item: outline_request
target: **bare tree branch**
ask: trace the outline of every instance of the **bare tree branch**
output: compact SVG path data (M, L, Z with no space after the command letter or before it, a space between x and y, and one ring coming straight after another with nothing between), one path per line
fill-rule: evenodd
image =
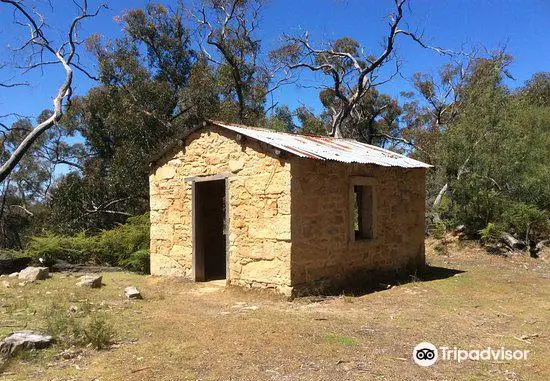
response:
M45 24L44 17L34 10L28 11L25 7L22 2L15 0L0 0L0 2L11 6L22 16L25 21L25 26L29 28L30 32L30 38L24 46L30 45L34 45L48 52L54 57L56 61L62 65L65 71L65 78L53 99L53 111L52 115L42 122L37 125L21 142L17 148L13 151L8 159L0 168L0 182L4 181L37 139L44 133L58 123L63 114L64 101L66 106L70 106L70 99L72 92L73 70L71 66L76 49L75 39L76 37L76 30L79 22L87 18L96 16L102 8L107 7L104 4L100 5L95 12L88 13L87 8L87 1L83 0L82 4L79 8L82 12L73 19L70 25L67 37L68 40L55 49L52 43L46 36L43 28ZM69 47L67 52L64 51L67 46ZM41 64L46 64L43 60Z
M0 87L9 88L17 87L22 86L27 86L30 84L27 82L22 82L18 83L13 83L9 84L5 83L0 83Z
M331 111L331 136L342 137L341 128L359 104L364 95L374 88L391 80L395 74L386 80L378 81L376 73L390 58L395 48L396 38L400 35L407 36L425 48L435 51L440 54L451 55L452 51L428 45L422 41L421 37L409 31L398 28L403 18L403 8L407 0L394 0L395 10L390 16L389 30L385 38L384 49L380 54L373 58L362 54L356 48L339 49L337 44L329 43L327 48L318 49L313 47L309 41L308 33L303 37L297 37L283 36L288 44L290 60L287 64L290 69L306 69L317 72L322 72L331 78L333 84L326 89L330 89L339 102Z
M18 208L28 215L32 217L35 215L22 205L11 205L8 207L13 208Z
M133 198L134 197L126 197L124 198L116 199L105 203L98 206L92 201L92 209L85 209L86 215L98 213L115 214L127 216L132 216L132 214L126 212L110 209L114 205Z

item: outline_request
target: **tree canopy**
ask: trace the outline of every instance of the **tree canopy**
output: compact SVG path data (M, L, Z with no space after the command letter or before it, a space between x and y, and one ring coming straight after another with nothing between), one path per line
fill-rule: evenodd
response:
M2 127L2 163L8 163L22 144L27 148L3 180L0 214L0 246L7 248L23 248L30 236L52 230L63 234L97 233L149 211L149 158L205 118L262 126L283 132L347 137L401 152L435 166L428 174L428 224L464 225L473 237L490 224L523 239L537 241L549 236L550 198L550 73L536 73L523 85L513 88L509 86L511 56L502 50L478 55L465 55L426 45L421 38L404 28L403 1L396 1L381 50L369 52L352 36L342 36L315 46L308 35L284 36L282 45L270 52L264 51L259 32L263 2L259 0L204 0L196 8L181 4L172 10L159 3L149 3L142 9L130 9L115 19L123 31L119 38L106 38L95 32L83 44L97 65L97 73L85 72L96 80L94 88L79 96L72 96L70 84L60 89L54 109L42 112L36 127L27 117ZM381 86L400 72L394 49L402 37L413 41L419 47L450 58L438 73L418 73L410 78L410 86L398 97L383 93ZM326 80L317 88L322 110L317 113L309 104L292 109L287 105L267 101L273 91L291 81L300 85L299 70L315 71ZM76 36L71 29L68 44L59 51L69 70L85 70L74 59L74 49L69 49ZM48 51L51 44L42 26L36 25L37 39L33 41ZM381 66L395 73L383 78ZM31 144L24 143L27 137L36 133ZM39 133L34 132L43 124L48 127ZM82 8L83 15L93 15Z

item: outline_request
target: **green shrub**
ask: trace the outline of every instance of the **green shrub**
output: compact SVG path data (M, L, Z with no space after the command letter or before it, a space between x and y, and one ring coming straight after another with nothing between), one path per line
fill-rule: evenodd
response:
M81 325L76 319L76 318L70 315L62 308L58 305L54 303L46 314L46 331L55 339L56 343L64 348L68 348L72 346L79 346L83 344L83 333Z
M94 236L87 236L84 232L71 237L48 232L41 236L31 237L30 241L25 250L25 255L43 259L46 265L51 265L55 259L64 260L73 263L84 263L88 262L105 265L122 266L134 271L147 273L149 269L149 214L129 218L126 223L110 230L105 230Z
M528 240L529 238L542 239L548 236L549 230L549 216L547 211L540 210L537 206L520 202L510 203L510 205L503 214L502 217L508 228L522 238Z
M481 242L486 245L492 245L497 244L502 236L503 232L502 228L497 225L493 223L488 223L486 227L480 230L479 232L481 236Z
M83 331L83 334L85 345L91 344L93 348L98 350L105 349L109 347L114 343L114 339L115 335L114 331L110 324L102 317L96 315L91 318L86 326Z
M429 230L429 234L435 238L440 239L444 238L446 230L446 224L442 221L438 221L440 222L433 223L430 225Z
M102 315L94 314L87 316L91 311L86 312L83 308L85 315L79 318L69 313L58 305L54 303L46 313L46 330L55 340L57 344L64 348L68 348L72 346L84 347L89 345L98 350L107 348L114 343L115 333L111 326Z
M122 265L126 261L137 251L145 250L149 248L149 214L129 218L126 223L111 230L107 230L103 231L96 237L97 241L97 255L96 262Z
M148 273L150 268L150 253L148 249L141 249L133 253L126 259L121 262L121 265L130 270L140 273Z
M81 263L90 260L94 247L93 237L86 237L83 233L73 236L62 236L51 232L47 232L42 236L31 237L30 241L25 250L25 254L35 258L42 258L48 266L55 259L59 259L74 263Z

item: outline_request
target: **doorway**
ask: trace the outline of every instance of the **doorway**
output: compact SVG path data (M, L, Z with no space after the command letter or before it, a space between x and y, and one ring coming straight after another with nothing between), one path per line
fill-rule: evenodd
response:
M193 182L193 268L195 281L206 281L220 279L226 279L227 260L226 251L226 179L219 180L199 181Z

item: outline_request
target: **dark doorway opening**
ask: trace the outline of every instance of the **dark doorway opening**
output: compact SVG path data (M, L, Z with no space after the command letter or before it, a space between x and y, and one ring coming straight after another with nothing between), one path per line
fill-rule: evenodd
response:
M194 248L193 259L193 268L196 281L202 281L220 279L226 279L226 217L225 207L226 201L226 182L224 178L223 180L199 181L193 183L193 244Z

